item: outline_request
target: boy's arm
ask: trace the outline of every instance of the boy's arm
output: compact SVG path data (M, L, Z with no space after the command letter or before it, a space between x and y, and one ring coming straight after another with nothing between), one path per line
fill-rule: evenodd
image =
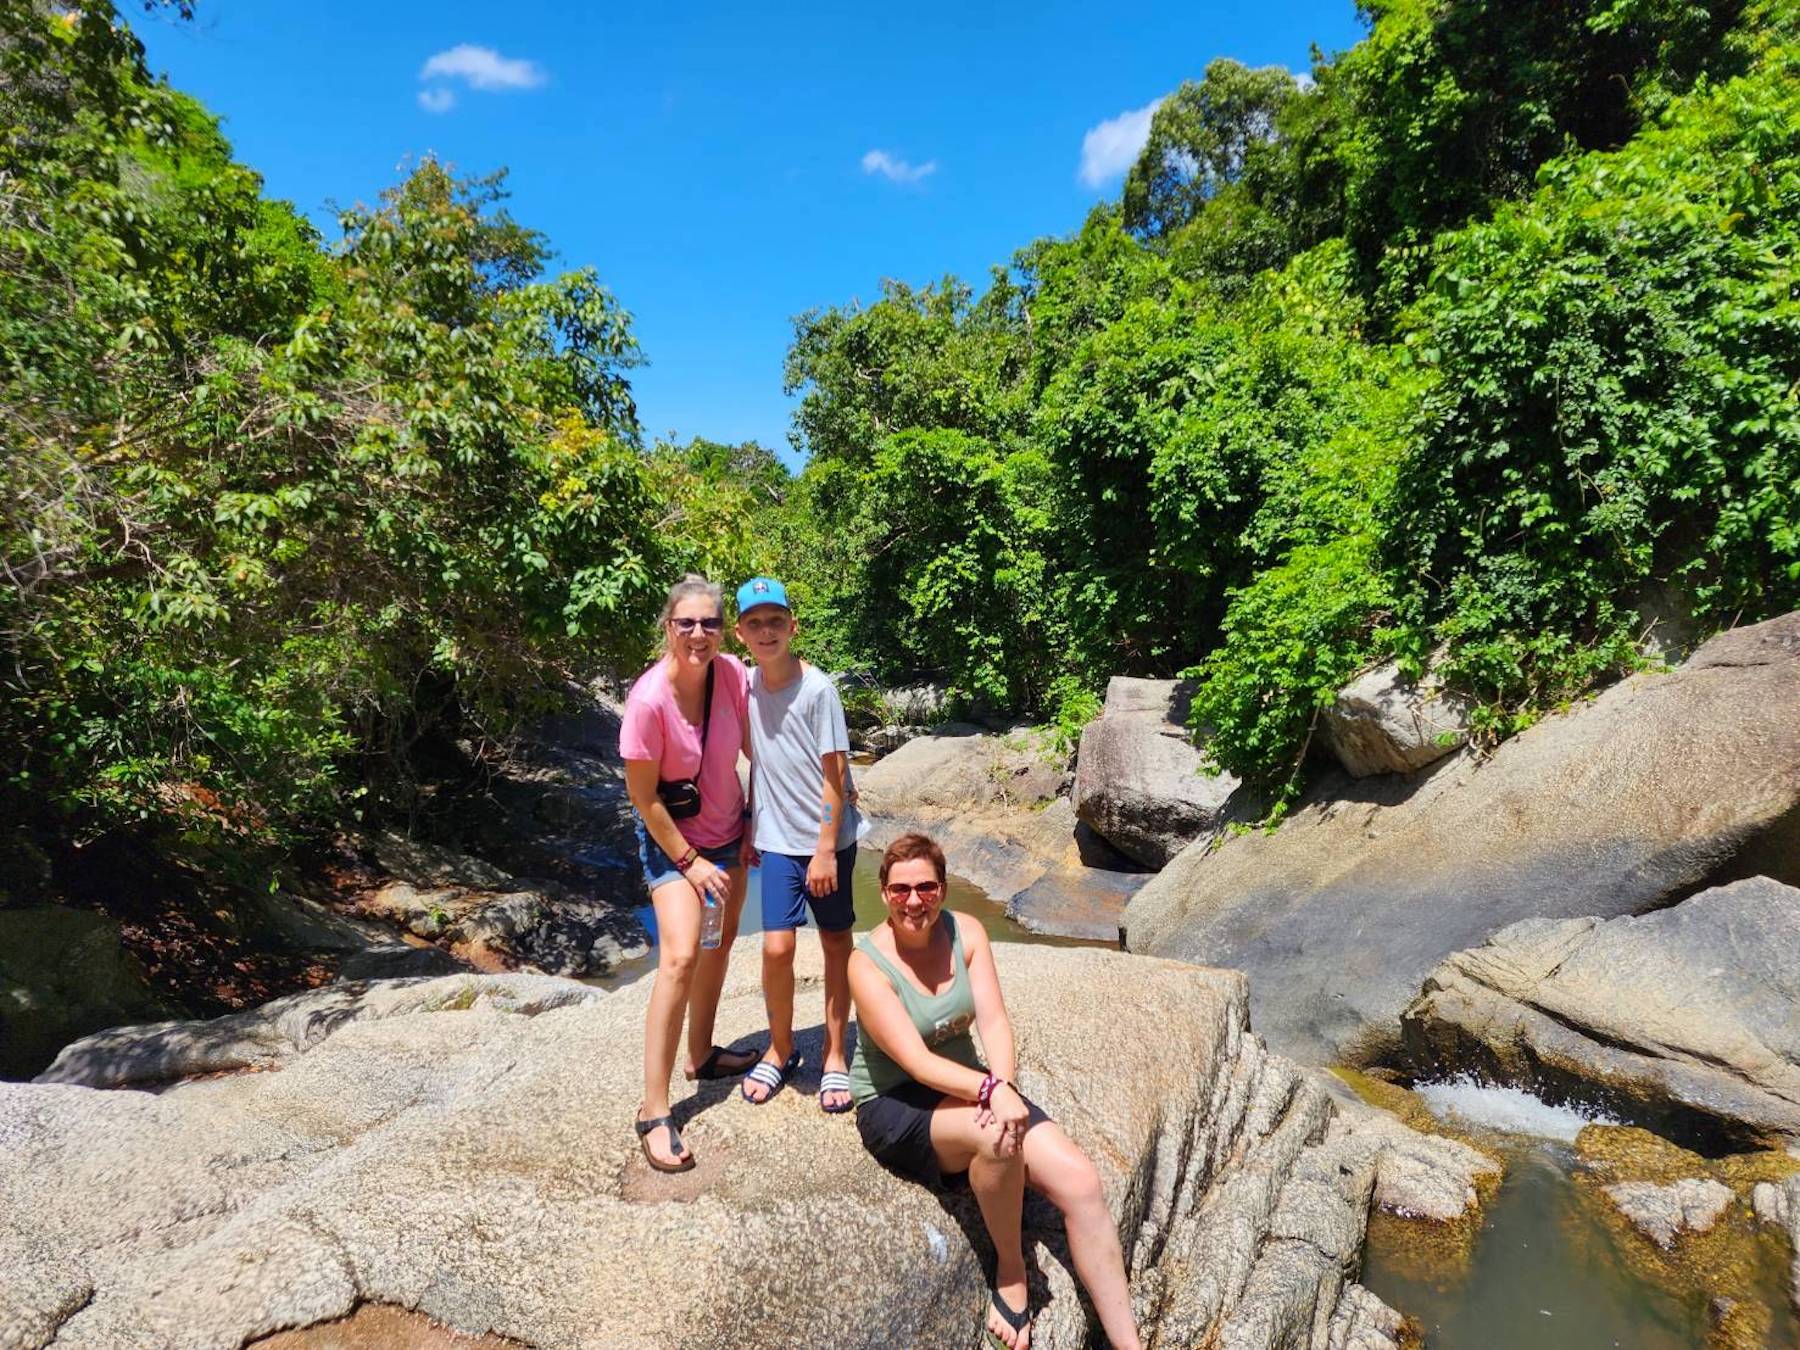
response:
M834 893L838 888L837 837L845 808L844 785L847 753L833 750L821 754L823 777L819 833L814 854L807 868L807 889L815 898L823 898Z

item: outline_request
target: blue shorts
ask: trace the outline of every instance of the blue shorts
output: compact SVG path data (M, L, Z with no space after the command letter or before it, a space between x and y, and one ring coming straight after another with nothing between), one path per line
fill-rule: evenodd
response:
M761 882L762 924L764 931L792 930L805 925L809 904L821 932L847 932L855 925L851 882L858 848L854 843L837 853L838 885L836 892L822 899L810 896L806 887L806 873L812 857L769 853L761 854Z
M635 824L641 870L647 888L651 893L672 881L683 879L683 875L668 855L648 834L640 818ZM700 849L699 854L721 868L729 869L739 865L740 839L717 847Z

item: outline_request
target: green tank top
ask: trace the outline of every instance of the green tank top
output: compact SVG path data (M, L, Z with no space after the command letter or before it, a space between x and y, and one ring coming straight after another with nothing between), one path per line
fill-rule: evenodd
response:
M876 949L868 935L857 946L876 963L897 993L914 1026L928 1047L938 1054L977 1071L983 1069L970 1032L976 1014L959 928L950 912L942 912L939 923L949 923L952 946L953 979L950 988L936 996L924 994ZM857 1105L914 1080L860 1029L850 1072L853 1100Z

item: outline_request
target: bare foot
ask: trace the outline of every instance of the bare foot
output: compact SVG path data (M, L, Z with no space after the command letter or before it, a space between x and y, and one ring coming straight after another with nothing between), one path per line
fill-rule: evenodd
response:
M683 1070L686 1081L695 1081L705 1070L708 1077L728 1077L740 1075L755 1064L760 1057L754 1050L735 1050L714 1047L703 1060L696 1062L690 1054Z

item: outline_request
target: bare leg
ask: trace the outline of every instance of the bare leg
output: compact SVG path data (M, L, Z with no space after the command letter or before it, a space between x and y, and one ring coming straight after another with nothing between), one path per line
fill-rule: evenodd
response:
M846 930L839 932L820 932L824 961L825 1007L825 1046L822 1070L848 1072L846 1045L850 1006L847 967L853 944L853 932ZM849 1103L849 1093L840 1090L829 1094L831 1100L822 1100L821 1105L828 1107L846 1107Z
M1131 1309L1128 1285L1116 1226L1106 1204L1098 1175L1091 1161L1054 1121L1039 1118L1026 1132L1023 1148L1027 1183L1047 1196L1062 1213L1075 1272L1086 1289L1110 1343L1118 1350L1136 1350L1141 1344Z
M699 903L695 892L684 878L660 886L651 894L658 927L659 960L646 1018L644 1057L644 1099L639 1120L670 1114L669 1085L681 1024L695 978L699 937ZM667 1131L657 1130L645 1138L657 1160L670 1164L680 1163L680 1156L672 1153Z
M725 907L720 945L713 949L699 948L696 969L688 1002L687 1071L691 1074L705 1061L712 1047L718 1006L733 943L736 937L747 887L747 871L741 867L732 867L727 872L730 888ZM755 1062L755 1056L748 1054L743 1058L746 1066Z
M967 1169L985 1224L996 1251L995 1291L1012 1309L1019 1310L1028 1306L1028 1291L1021 1236L1023 1190L1026 1176L1022 1149L1003 1155L996 1152L1000 1134L996 1126L977 1127L974 1104L947 1098L932 1112L931 1137L940 1167L951 1172ZM1031 1326L1017 1333L990 1307L987 1316L988 1329L1014 1350L1029 1350Z
M764 930L763 939L762 982L769 1021L770 1047L763 1058L779 1069L787 1063L793 1049L794 967L796 936L794 930ZM742 1090L754 1102L763 1102L772 1094L765 1085L746 1079Z

